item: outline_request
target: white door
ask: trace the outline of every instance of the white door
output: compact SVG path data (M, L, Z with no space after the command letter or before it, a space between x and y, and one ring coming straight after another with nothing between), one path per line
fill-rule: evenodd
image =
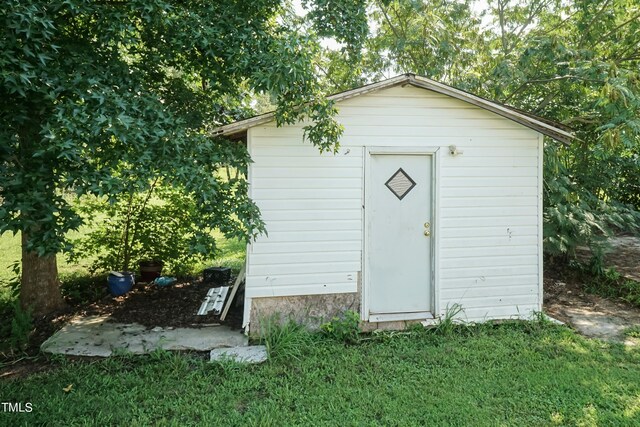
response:
M368 195L367 218L368 294L370 320L407 320L419 318L431 311L431 196L432 190L431 179L431 156L425 155L393 154L371 154L370 159L369 178L366 184L366 191Z

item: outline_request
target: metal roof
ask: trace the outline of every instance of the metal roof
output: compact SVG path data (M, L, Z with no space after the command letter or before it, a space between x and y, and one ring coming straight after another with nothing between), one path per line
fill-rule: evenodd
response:
M412 73L406 73L392 78L328 96L328 99L338 102L347 99L375 91L399 85L410 85L429 90L458 99L494 113L567 144L575 137L569 128L558 123L537 116L478 96ZM273 111L260 115L219 127L214 132L219 135L232 137L251 128L274 120L276 115Z

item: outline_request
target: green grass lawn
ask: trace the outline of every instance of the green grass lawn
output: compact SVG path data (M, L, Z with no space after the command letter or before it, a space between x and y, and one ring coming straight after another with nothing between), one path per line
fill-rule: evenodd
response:
M11 267L15 262L20 260L21 256L21 239L20 234L14 235L9 232L0 235L0 282L5 283L13 277ZM61 275L82 273L86 272L89 264L88 260L79 264L69 264L63 255L58 255L58 268ZM82 227L79 231L72 231L67 236L72 239L79 237L90 230L86 227Z
M207 363L192 357L159 353L143 357L125 356L91 362L58 361L53 371L0 384L3 401L31 403L34 411L27 414L0 413L0 424L98 425L402 425L532 426L537 425L640 425L640 350L582 338L566 328L535 323L509 324L457 328L454 333L445 336L429 331L373 336L358 345L348 346L328 339L301 333L292 334L273 349L275 358L259 366L243 366L231 363Z

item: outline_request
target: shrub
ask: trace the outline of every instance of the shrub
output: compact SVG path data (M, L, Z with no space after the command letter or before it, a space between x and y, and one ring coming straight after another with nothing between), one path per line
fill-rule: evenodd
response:
M360 317L358 313L352 310L348 310L340 317L334 317L331 321L321 325L320 329L324 335L337 341L349 344L353 344L359 341L361 331L360 328Z
M91 257L95 259L91 267L92 272L110 270L131 271L139 261L147 259L163 261L167 270L177 275L187 274L198 261L203 261L216 252L216 244L211 227L202 226L194 199L180 191L168 186L158 185L152 187L148 193L138 193L125 195L112 204L104 198L86 198L80 203L82 211L88 219L99 222L96 229L84 237L73 241L73 249L69 256L71 262Z
M61 276L60 281L60 290L62 295L66 301L73 305L94 302L107 295L106 279L102 276L92 276L80 273L75 273Z
M556 144L545 144L544 176L553 178L544 180L544 206L543 215L544 249L547 254L569 258L574 257L577 246L588 246L593 249L606 244L607 238L613 235L619 230L638 233L640 229L640 213L629 202L634 203L635 197L627 198L617 190L606 193L601 189L589 189L590 185L598 185L585 182L590 177L597 176L601 178L600 174L593 174L590 168L578 172L568 169L566 164L571 151ZM623 184L607 186L613 189L623 187ZM617 170L618 165L612 165L608 170ZM582 177L582 181L578 180L577 176Z

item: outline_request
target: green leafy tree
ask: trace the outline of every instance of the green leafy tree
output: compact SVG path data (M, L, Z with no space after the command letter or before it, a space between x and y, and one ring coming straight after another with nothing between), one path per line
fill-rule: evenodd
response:
M277 123L292 123L306 117L313 123L306 127L306 138L323 150L334 150L342 130L332 117L335 111L331 103L325 100L314 65L320 49L317 34L301 32L288 12L290 6L275 0L235 1L106 0L89 2L81 0L7 0L0 11L0 231L22 232L23 251L20 300L36 314L51 312L62 305L58 284L55 254L69 247L64 234L82 224L80 215L63 195L65 191L104 197L115 203L120 194L148 191L155 178L181 189L196 204L201 221L221 225L225 234L249 239L263 229L257 208L246 195L246 182L239 178L229 189L216 173L220 168L230 166L245 174L248 156L243 145L214 137L211 132L216 126L251 115L250 102L253 94L268 94L276 107ZM318 16L334 25L321 27L329 34L337 28L361 25L362 16L343 9L332 21L331 10L326 9Z
M567 148L552 140L545 140L545 173L544 210L546 251L554 254L571 255L578 245L594 243L616 230L637 231L639 226L640 128L640 9L637 0L580 0L569 2L558 0L490 0L488 10L477 12L477 0L433 1L396 0L373 2L371 17L375 31L365 44L366 52L358 66L346 65L342 56L326 54L324 68L329 82L358 78L355 73L374 79L390 73L415 72L562 123L573 129L578 139Z
M638 159L640 147L640 9L635 1L584 0L572 2L541 0L530 2L497 0L491 3L498 30L491 45L499 54L494 56L489 75L497 83L484 86L489 95L516 106L559 121L574 129L578 139L567 148L547 140L545 148L545 234L546 248L550 253L571 255L577 245L596 243L617 230L638 231L638 205L629 204L637 193Z

